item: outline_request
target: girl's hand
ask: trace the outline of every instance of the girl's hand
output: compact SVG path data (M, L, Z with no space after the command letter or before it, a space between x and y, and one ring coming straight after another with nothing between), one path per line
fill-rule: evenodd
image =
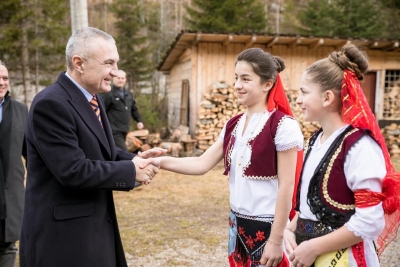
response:
M154 147L154 148L147 150L143 152L138 152L138 154L137 155L142 158L145 159L156 157L163 155L167 153L167 149L160 148L158 147Z
M279 244L272 241L267 241L267 242L264 248L260 263L265 265L267 267L276 267L282 261L283 257L283 249L282 244Z
M283 239L287 254L290 255L297 247L297 245L295 237L294 231L288 228L285 228L284 233L283 232L284 239Z
M314 246L312 240L302 242L299 246L298 245L290 255L289 259L292 263L292 267L308 267L312 265L318 255Z

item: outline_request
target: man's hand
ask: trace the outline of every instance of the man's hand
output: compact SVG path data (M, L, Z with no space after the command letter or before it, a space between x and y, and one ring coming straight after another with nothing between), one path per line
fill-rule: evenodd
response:
M144 128L144 126L142 122L138 122L137 124L137 128L140 130Z
M149 184L153 178L159 171L159 165L155 166L151 164L149 164L148 160L143 159L138 156L137 156L132 159L132 161L135 165L136 175L136 181L141 183L144 184ZM141 164L147 166L143 168L140 168Z
M167 153L167 149L160 148L158 147L154 147L154 148L147 150L143 152L138 152L138 156L142 158L142 159L146 159L161 156L159 155L163 155Z

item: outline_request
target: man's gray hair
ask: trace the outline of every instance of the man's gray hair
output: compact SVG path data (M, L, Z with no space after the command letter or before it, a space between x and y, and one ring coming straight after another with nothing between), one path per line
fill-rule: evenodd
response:
M72 62L72 58L74 55L78 55L85 59L87 59L91 51L93 40L98 38L102 38L108 41L116 43L113 37L107 33L98 29L91 27L85 27L74 32L69 39L66 48L66 58L67 68L72 70L74 67Z
M7 68L5 63L4 62L0 60L0 65L1 65Z

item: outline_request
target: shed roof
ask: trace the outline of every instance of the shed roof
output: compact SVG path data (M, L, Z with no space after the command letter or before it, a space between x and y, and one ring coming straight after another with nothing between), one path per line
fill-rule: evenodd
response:
M161 71L169 71L185 50L186 49L200 42L219 43L223 45L227 45L231 43L241 43L248 47L257 44L265 45L268 47L272 47L276 45L285 45L289 47L302 46L308 46L311 50L319 46L334 46L338 49L347 43L353 43L356 45L365 47L370 50L378 50L400 52L400 45L398 40L376 39L359 39L327 37L320 37L280 35L237 34L205 33L198 32L181 31L176 38L158 66L157 69Z

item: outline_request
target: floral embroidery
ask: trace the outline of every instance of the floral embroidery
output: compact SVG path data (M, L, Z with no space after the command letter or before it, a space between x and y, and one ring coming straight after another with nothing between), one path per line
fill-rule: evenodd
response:
M243 227L238 227L238 231L239 235L243 236L246 240L245 242L247 246L251 249L254 247L256 242L261 241L266 239L265 236L265 232L263 231L257 231L256 233L256 237L254 238L250 235L246 235Z
M259 231L256 233L256 237L255 241L261 241L265 239L265 237L264 232Z

